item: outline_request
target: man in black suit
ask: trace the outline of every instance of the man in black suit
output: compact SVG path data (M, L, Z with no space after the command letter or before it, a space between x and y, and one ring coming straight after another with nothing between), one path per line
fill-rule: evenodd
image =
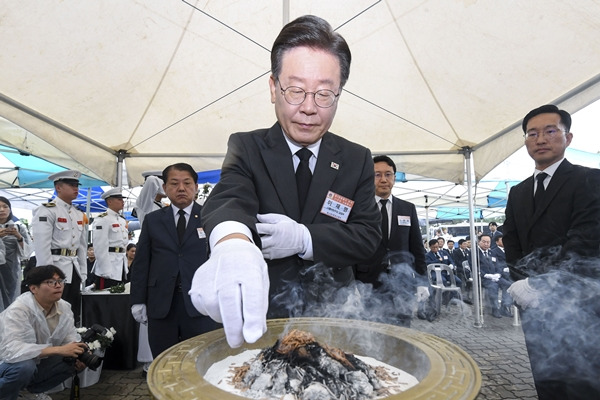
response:
M482 234L479 239L478 244L478 257L482 286L487 289L487 297L494 317L499 318L503 316L511 317L512 299L506 290L511 286L511 282L509 272L504 269L504 264L493 254L493 250L490 249L491 239L490 235L486 234ZM500 288L502 294L501 305L498 304L498 292Z
M336 288L347 285L354 281L353 265L371 258L381 240L380 215L374 200L374 170L370 151L328 131L336 112L339 97L348 78L351 56L347 43L326 21L314 16L303 16L286 25L275 40L271 54L271 74L269 84L277 121L271 128L231 135L219 182L212 191L204 206L203 217L212 256L196 273L191 296L198 310L223 323L228 342L233 347L258 340L266 330L266 318L285 317L292 315L315 315L308 305L327 306Z
M164 183L163 188L172 205L150 213L145 216L131 273L131 295L132 313L137 322L148 324L148 339L154 359L165 350L181 341L215 329L219 326L211 319L199 313L193 306L189 294L194 273L207 258L206 247L206 240L201 221L201 206L194 201L198 189L197 182L197 174L189 164L179 163L167 167L163 172Z
M572 139L570 114L553 105L545 105L531 111L525 117L522 124L527 151L535 162L535 170L533 175L511 189L508 199L503 234L507 262L515 282L509 290L514 300L521 307L522 324L539 399L583 399L600 398L600 358L594 356L600 347L597 333L600 322L597 295L600 236L597 232L600 221L600 170L573 165L563 157ZM589 296L593 293L597 296L594 301ZM578 354L588 355L579 359Z
M415 296L418 302L424 302L430 296L426 273L425 250L423 245L419 222L415 206L411 203L392 196L392 191L395 181L396 166L392 159L387 156L381 155L373 158L375 175L375 200L382 214L382 233L382 240L375 254L367 264L361 264L357 266L356 276L359 281L373 284L374 288L378 289L390 298L397 299L392 323L410 327ZM392 274L388 274L392 266L396 269ZM399 282L390 282L391 279Z
M497 223L492 221L488 224L490 239L491 237L491 247L489 248L494 249L496 246L496 239L497 237L502 235L502 234L498 229Z
M465 293L464 297L466 303L471 304L472 302L472 279L470 266L471 260L471 252L468 247L468 243L466 239L459 239L458 243L458 247L453 250L451 255L456 264L456 270L459 277L465 285ZM466 267L464 264L465 260L467 263Z

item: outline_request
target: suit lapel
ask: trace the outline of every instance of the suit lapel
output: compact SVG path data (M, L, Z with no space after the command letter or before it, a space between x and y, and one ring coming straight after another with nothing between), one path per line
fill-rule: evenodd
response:
M543 197L539 207L534 211L530 226L534 224L541 215L548 207L553 199L558 193L562 187L568 180L573 166L565 159L559 166L552 177ZM533 204L533 194L530 198ZM531 185L531 193L533 193L533 189Z
M179 242L176 229L176 225L175 220L173 214L173 210L172 206L168 206L161 209L163 213L162 217L162 221L164 225L166 231L170 237L173 243L178 244Z
M340 153L341 150L333 135L326 133L323 137L311 183L305 205L305 210L310 210L310 212L303 213L300 222L304 223L308 223L312 222L317 214L319 213L326 198L327 193L332 185L338 173L344 166L342 163Z
M186 242L189 238L197 233L197 229L199 226L201 207L195 202L192 208L191 213L188 221L184 235L182 244Z
M266 166L266 170L272 181L286 215L297 221L299 220L299 203L293 164L292 159L292 155L283 135L283 131L277 122L267 133L265 140L267 146L261 150L261 154Z

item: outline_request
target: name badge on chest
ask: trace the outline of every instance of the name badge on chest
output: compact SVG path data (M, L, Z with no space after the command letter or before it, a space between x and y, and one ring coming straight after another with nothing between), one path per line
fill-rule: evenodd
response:
M398 225L401 226L411 226L411 221L410 216L404 216L398 215Z
M322 208L320 212L323 214L344 222L346 222L354 204L354 201L331 191L329 191L327 195Z

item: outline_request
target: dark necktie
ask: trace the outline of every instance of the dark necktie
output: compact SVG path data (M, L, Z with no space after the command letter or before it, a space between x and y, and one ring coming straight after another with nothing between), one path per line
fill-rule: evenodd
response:
M182 242L186 227L185 212L182 208L178 211L179 217L177 223L177 232L180 244Z
M312 154L312 152L306 148L303 148L295 153L301 159L296 171L296 180L298 193L298 197L300 208L300 212L302 213L308 192L310 184L312 178L312 174L309 167L309 160Z
M536 176L537 184L537 185L534 197L534 205L536 209L538 208L541 203L542 200L545 193L545 190L543 182L548 175L547 173L541 172Z
M388 201L387 199L381 199L380 201L381 205L381 209L382 223L381 227L382 235L382 240L385 247L387 247L389 239L389 230L388 225L389 223L387 209L386 205Z

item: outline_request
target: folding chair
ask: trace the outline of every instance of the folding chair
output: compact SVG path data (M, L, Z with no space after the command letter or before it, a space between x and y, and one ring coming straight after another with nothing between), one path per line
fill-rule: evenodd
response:
M448 265L440 263L432 263L427 266L427 273L430 286L434 289L436 304L436 309L438 313L441 311L442 297L444 292L456 292L460 301L461 313L463 313L463 301L461 288L457 286L453 268ZM444 280L442 276L443 271L447 272L446 280L450 283L449 287L444 285Z

